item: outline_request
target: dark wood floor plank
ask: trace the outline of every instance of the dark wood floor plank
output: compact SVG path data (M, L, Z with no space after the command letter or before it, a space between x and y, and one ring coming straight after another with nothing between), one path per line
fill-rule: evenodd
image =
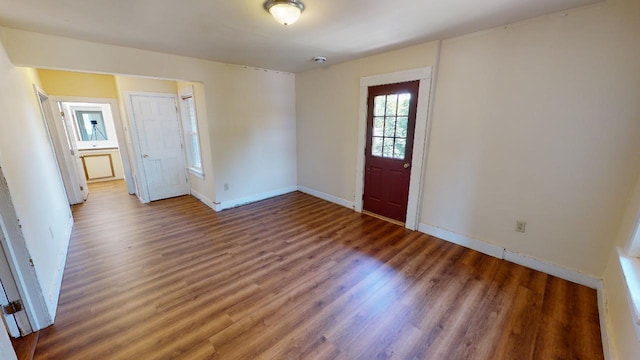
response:
M88 202L73 208L75 222L62 287L56 324L40 332L35 359L436 359L603 359L595 291L437 239L297 192L217 213L188 195L144 205L127 193L123 182L92 184Z

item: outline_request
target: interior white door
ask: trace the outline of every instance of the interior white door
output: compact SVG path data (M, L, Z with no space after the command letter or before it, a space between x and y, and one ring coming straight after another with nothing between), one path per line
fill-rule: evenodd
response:
M76 139L75 128L72 123L75 119L72 111L68 103L61 102L60 106L62 109L61 117L58 119L61 125L60 127L64 134L60 134L61 138L63 136L66 141L65 145L67 146L71 159L72 172L74 173L79 185L83 200L88 199L89 190L82 164Z
M129 94L133 115L133 120L138 142L144 179L142 179L142 185L146 187L149 201L158 200L188 194L189 188L186 170L180 123L177 110L176 96L161 94L155 95Z

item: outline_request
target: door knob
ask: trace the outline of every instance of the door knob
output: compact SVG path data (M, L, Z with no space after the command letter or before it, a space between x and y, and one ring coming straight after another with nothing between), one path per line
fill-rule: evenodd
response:
M150 156L148 154L144 154L143 157L143 158L147 158Z
M409 163L404 163L403 167L406 169L410 168L411 164Z

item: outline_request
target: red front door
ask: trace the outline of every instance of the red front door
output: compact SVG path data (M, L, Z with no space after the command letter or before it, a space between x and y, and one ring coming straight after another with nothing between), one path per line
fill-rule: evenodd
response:
M363 206L364 210L395 220L405 222L406 218L410 177L419 81L369 87L367 123L367 137L365 159L365 176Z

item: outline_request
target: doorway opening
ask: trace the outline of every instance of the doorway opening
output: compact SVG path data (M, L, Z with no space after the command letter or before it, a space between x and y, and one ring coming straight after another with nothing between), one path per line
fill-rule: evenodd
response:
M411 165L416 115L419 81L407 82L369 87L368 94L367 135L365 154L365 173L363 203L363 211L370 212L400 223L404 223L406 219L411 170Z
M89 184L95 182L125 179L125 172L122 159L122 150L117 137L115 122L113 115L114 111L109 103L59 101L57 104L61 114L63 115L62 120L65 124L65 134L72 147L77 151L80 163L78 176ZM88 192L88 185L86 191Z

